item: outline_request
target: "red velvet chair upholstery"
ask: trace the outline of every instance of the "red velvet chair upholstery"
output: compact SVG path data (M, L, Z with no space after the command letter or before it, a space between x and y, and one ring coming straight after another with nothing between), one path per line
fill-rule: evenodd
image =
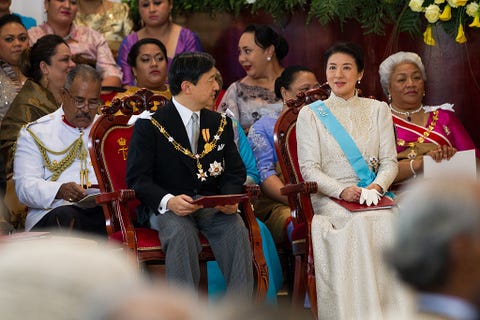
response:
M145 110L151 110L154 106L161 107L169 101L163 96L155 95L147 90L143 89L134 95L118 99L114 99L110 107L104 107L99 119L95 122L90 134L89 145L89 151L102 194L97 199L97 203L102 204L106 220L107 231L110 239L121 242L131 253L135 255L139 263L152 262L163 265L165 261L165 255L161 248L161 244L156 230L135 226L136 214L135 209L139 203L135 196L134 190L127 189L126 182L126 165L128 146L134 127L127 124L131 114L137 114ZM248 198L242 202L242 216L249 231L252 248L255 282L256 286L255 299L260 302L265 299L268 286L268 271L263 253L260 232ZM202 251L199 257L202 274L201 286L206 288L206 261L216 260L207 241L201 234ZM248 196L256 197L259 192L259 186L253 186L247 190ZM121 111L122 115L114 115Z
M320 87L297 95L297 99L287 101L288 109L284 110L277 120L274 130L274 142L277 155L286 186L281 189L281 193L287 196L295 224L292 234L292 253L294 257L295 268L292 298L294 304L302 307L307 289L308 291L311 309L317 320L317 307L314 264L311 237L311 223L314 213L309 194L317 192L317 186L315 182L303 181L298 163L296 133L296 121L300 110L304 105L319 99L326 99L330 92L327 84Z

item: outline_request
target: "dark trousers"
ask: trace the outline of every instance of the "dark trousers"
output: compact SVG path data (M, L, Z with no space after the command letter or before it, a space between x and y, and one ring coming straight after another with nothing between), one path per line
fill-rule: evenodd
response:
M180 285L198 289L200 273L198 256L201 250L201 246L198 235L199 232L203 233L208 240L227 284L227 292L235 295L251 297L253 290L253 277L252 254L249 239L248 230L239 214L233 214L227 215L210 208L205 208L197 211L187 216L178 216L170 211L158 215L152 214L150 220L151 227L159 232L159 237L166 255L166 275L167 281Z
M56 208L48 212L31 230L34 231L49 229L59 229L62 231L67 231L74 230L93 234L97 235L106 236L106 224L102 208L99 206L92 208L85 209L72 205L64 205Z

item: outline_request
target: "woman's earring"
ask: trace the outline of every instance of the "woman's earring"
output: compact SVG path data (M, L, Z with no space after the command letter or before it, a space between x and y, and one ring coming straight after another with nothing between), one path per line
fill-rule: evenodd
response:
M357 80L357 84L360 85L361 81L359 80L361 79Z
M423 93L423 96L427 95L426 94L425 90Z
M271 61L271 57L267 57L266 59L267 61Z
M387 98L389 103L391 103L392 99L391 95L389 92Z

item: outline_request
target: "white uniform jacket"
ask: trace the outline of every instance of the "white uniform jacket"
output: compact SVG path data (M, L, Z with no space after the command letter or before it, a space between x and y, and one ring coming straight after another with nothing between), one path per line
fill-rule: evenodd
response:
M27 232L51 210L62 205L70 205L68 201L61 199L54 199L62 183L73 182L80 184L80 175L81 161L77 156L71 165L62 172L57 181L51 181L52 173L46 167L42 155L31 134L25 128L21 129L17 143L14 161L14 172L13 176L16 192L20 201L28 207L28 213L25 226ZM63 151L69 146L83 133L83 147L87 150L89 133L92 125L82 130L72 127L63 121L63 110L61 106L58 110L26 125L48 149L56 151ZM88 180L93 184L97 184L97 180L87 151ZM51 162L63 159L66 154L56 155L47 152Z

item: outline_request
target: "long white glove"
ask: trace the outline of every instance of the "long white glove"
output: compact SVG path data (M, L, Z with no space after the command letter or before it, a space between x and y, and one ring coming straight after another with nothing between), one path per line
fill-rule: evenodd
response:
M379 201L382 196L381 192L380 194L376 189L368 189L362 188L362 190L359 202L361 204L365 203L367 206L376 205L377 205Z

